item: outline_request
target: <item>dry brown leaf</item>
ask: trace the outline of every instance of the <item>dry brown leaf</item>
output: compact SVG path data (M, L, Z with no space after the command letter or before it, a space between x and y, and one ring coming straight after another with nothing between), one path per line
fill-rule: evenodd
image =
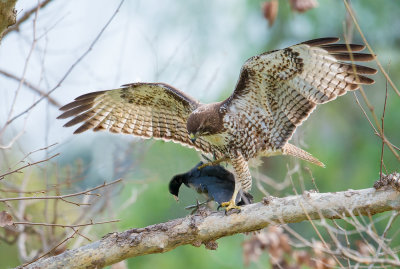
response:
M273 24L276 18L277 17L279 4L277 0L270 0L272 1L267 1L263 3L262 4L262 9L264 17L268 20L269 27L271 27Z
M7 212L5 211L1 211L0 214L0 227L5 227L7 225L12 225L13 223L13 219L11 215Z
M299 12L304 12L309 10L318 6L318 2L315 0L290 0L289 2L292 9L293 10Z
M311 264L312 257L311 256L307 251L302 250L298 250L293 252L293 256L296 262L296 264L301 265L305 265L310 266Z
M256 262L259 258L259 257L263 252L267 252L270 257L270 262L273 267L277 266L280 268L296 268L290 266L286 260L285 254L290 256L292 251L289 242L289 237L285 234L283 229L278 226L269 226L268 229L254 235L248 240L243 243L243 252L244 262L247 267L250 262Z
M363 256L368 256L375 255L376 252L373 246L372 245L360 240L357 240L355 243L357 247L358 252Z
M126 261L124 260L122 261L121 261L115 264L111 265L111 269L126 269L128 268L127 265Z

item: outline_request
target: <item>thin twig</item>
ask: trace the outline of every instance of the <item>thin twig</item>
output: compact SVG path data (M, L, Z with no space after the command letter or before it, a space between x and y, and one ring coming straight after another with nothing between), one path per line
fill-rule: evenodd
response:
M46 96L50 103L58 108L61 106L56 100L46 94L45 92L24 79L20 78L15 75L8 72L4 70L0 69L0 74L12 79L18 81L18 82L23 81L23 84L28 88L39 94L41 96Z
M92 225L96 225L103 224L119 222L120 221L118 218L117 220L113 220L100 222L95 222L91 221L90 223L81 224L71 225L62 224L48 223L42 223L24 222L13 222L13 224L18 225L16 224L23 225L44 226L56 227L67 228L75 228L88 226Z
M384 137L384 121L386 109L387 101L388 92L387 81L386 82L385 98L383 112L381 120L382 124L381 131L381 137ZM380 179L382 179L382 175L383 161L384 151L385 141L386 140L382 139L381 157L380 158Z
M343 0L344 3L346 8L354 23L360 35L368 49L373 56L379 68L389 83L392 87L395 92L396 92L398 96L400 96L400 92L399 91L390 78L386 72L378 59L375 55L376 55L367 41L356 19L352 9L349 5L347 0Z
M381 136L380 131L377 130L369 118L365 110L362 106L355 92L353 94L356 101L356 102L362 111L364 115L368 121L370 125L374 131L374 134L378 136L379 138L384 139L385 143L389 148L398 160L400 160L398 156L398 153L393 149L400 151L400 148L390 142L385 136L383 137Z
M95 195L100 196L99 194L95 194L89 193L95 190L109 186L118 183L122 181L122 179L118 179L109 183L103 183L103 184L93 188L83 191L77 193L62 195L54 196L34 197L24 197L6 198L0 199L0 202L16 201L27 200L36 200L55 199L59 199L65 202L80 205L87 205L85 204L79 204L75 203L65 200L65 198L73 197L81 195Z
M291 185L290 181L288 176L286 176L284 181L280 182L278 182L271 178L257 171L256 171L254 172L253 173L253 178L255 178L259 181L264 183L276 190L279 191L283 190L289 186Z
M388 232L392 226L394 222L400 214L399 212L393 212L388 222L382 235L382 239L383 239L381 244L379 244L379 245L376 252L376 258L380 254L384 240L386 237ZM372 268L372 264L371 266L368 268Z
M15 173L19 172L23 169L27 167L30 167L37 164L41 163L46 162L60 155L60 153L57 153L50 157L43 160L38 161L33 163L29 163L26 165L11 171L4 174L0 175L0 180L4 179L5 176Z
M303 168L309 173L309 174L311 178L311 179L316 191L319 192L319 190L316 184L315 179L310 168L306 166L306 167Z
M60 246L71 239L74 238L75 235L78 234L79 230L75 230L73 234L70 236L66 238L54 247L47 252L35 259L28 263L26 263L19 267L21 268L25 267L30 264L46 256L50 253L52 252Z
M330 250L329 246L328 245L319 231L315 225L307 211L304 206L302 202L299 203L301 207L302 208L304 213L308 220L311 224L313 228L317 234L321 241L325 247L325 248ZM345 268L344 267L336 256L337 255L331 255L334 260L338 263L341 268ZM320 215L322 220L326 220L325 219L321 213L319 212L318 212Z
M359 91L361 94L367 106L370 111L373 118L377 127L378 127L379 133L376 129L370 120L365 111L362 107L355 93L354 94L355 97L358 104L362 110L367 119L374 130L376 134L380 136L382 140L387 141L387 138L383 135L382 134L382 130L377 116L374 108L370 102L363 89L361 85L359 87ZM347 46L352 64L353 71L356 75L356 68L354 63L354 59L347 41L345 36L346 46ZM396 158L400 161L400 156L390 142L387 143L385 142L388 146L388 147ZM359 83L359 79L357 75L356 76L357 83ZM375 56L373 58L377 59Z
M92 242L92 240L86 236L80 233L79 230L75 230L73 227L72 230L76 231L76 233L80 236L84 238L90 242Z
M85 178L81 177L79 179L79 172L75 180L70 180L69 178L64 182L59 183L55 184L51 184L48 186L52 186L50 188L42 189L38 189L34 190L24 191L20 189L15 187L7 189L5 188L0 188L0 192L10 193L29 194L37 194L41 193L42 194L47 193L51 191L56 190L61 187L64 186L70 187L72 183L74 183L82 181Z
M39 7L36 7L35 12L35 16L33 20L33 26L32 24L33 30L33 38L31 46L27 56L25 62L23 69L21 78L22 78L19 82L18 86L15 92L7 118L7 122L6 123L0 131L0 136L4 132L9 124L8 123L13 114L20 90L24 82L26 73L27 72L29 63L37 42L36 35L36 24L38 15Z
M8 144L2 145L0 143L0 149L7 149L11 148L16 141L25 133L25 128L24 128L19 132L19 133L12 138ZM26 121L25 119L25 123L24 126L25 127Z
M380 138L380 135L371 121L365 110L361 104L358 97L357 98L357 94L354 92L353 91L353 95L356 101L356 102L362 111L364 115L368 121L370 125L374 131L374 133L378 135Z
M46 146L42 148L40 148L36 150L30 152L25 155L22 159L23 160L27 158L31 155L37 152L49 149L49 148L54 146L58 144L58 142L57 142L55 143L54 143L50 145ZM21 161L17 163L23 162Z
M360 253L354 254L350 252L352 250L337 244L337 250L332 250L328 248L317 248L317 250L321 251L327 254L339 256L340 255L345 257L356 262L364 264L385 264L395 266L400 266L400 262L396 260L367 257L360 255ZM315 249L315 245L307 240L288 226L289 225L284 225L283 228L300 241L306 246ZM353 267L356 268L358 267Z

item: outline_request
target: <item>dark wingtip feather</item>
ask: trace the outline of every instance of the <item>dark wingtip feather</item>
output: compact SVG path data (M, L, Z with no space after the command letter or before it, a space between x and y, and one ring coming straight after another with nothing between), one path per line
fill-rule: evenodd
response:
M68 117L69 117L67 113L70 111L67 111L63 113L56 118L57 119L64 119Z
M331 55L337 59L338 60L349 61L353 60L354 61L369 61L374 60L374 56L370 54L360 53L333 53L329 54Z
M377 73L377 70L373 68L365 66L348 63L341 63L341 68L342 68L347 71L345 72L361 74L373 75ZM354 71L355 68L355 73Z
M356 90L360 87L359 86L358 84L351 84L350 89L348 90L352 91Z
M372 68L364 66L364 67L363 71L359 71L357 68L357 72L359 72L359 73L363 74L367 74L372 75L376 74L379 71L376 69ZM365 72L363 73L360 72Z
M334 43L339 41L340 39L336 37L327 37L325 38L320 38L307 41L306 41L301 44L306 44L312 46L317 46L329 44Z
M358 83L361 84L372 84L376 82L372 79L368 77L358 75L357 78L358 76Z
M74 99L76 101L82 100L90 98L94 98L98 96L99 95L103 94L103 93L107 91L96 91L98 92L93 92L82 95Z
M92 113L88 112L77 116L65 124L64 127L69 127L75 125L88 119L94 114Z
M69 110L69 109L74 107L74 103L76 102L73 102L69 103L65 105L58 109L61 111Z
M88 122L86 122L77 129L75 130L73 134L77 134L82 133L90 129L91 128L92 128L91 124Z
M82 100L74 101L63 106L64 107L59 108L59 110L64 111L69 110L78 106L85 105L93 102L95 98L96 97L91 97Z
M355 66L357 74L362 74L373 75L377 73L377 70L376 69L364 66L355 65L357 66Z
M74 134L79 134L85 131L86 130L82 130L81 128L76 129L73 133Z
M80 114L80 113L89 109L92 108L93 104L91 103L89 104L88 104L76 107L67 111L66 111L57 117L57 119L63 119Z
M326 45L322 45L319 47L331 53L334 52L348 52L350 48L350 51L361 51L366 48L365 47L364 45L354 44L330 44Z

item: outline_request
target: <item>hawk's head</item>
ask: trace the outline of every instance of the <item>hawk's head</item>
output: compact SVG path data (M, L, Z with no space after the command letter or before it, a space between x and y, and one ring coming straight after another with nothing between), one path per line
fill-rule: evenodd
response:
M223 123L223 115L220 111L220 103L215 103L213 104L206 104L202 105L192 112L189 116L187 122L187 129L190 139L194 142L200 136L213 135L222 132L224 128Z

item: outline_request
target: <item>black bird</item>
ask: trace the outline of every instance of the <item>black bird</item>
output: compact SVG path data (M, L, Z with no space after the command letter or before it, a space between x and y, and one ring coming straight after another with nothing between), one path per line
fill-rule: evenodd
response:
M235 184L234 175L230 172L220 165L208 166L198 169L199 166L203 165L203 162L199 162L196 166L186 173L175 175L171 180L169 184L169 192L177 198L178 198L179 190L182 183L184 183L187 187L195 189L197 192L205 195L209 201L213 200L219 204L229 201L233 194ZM236 204L239 205L249 204L253 202L253 196L249 193L240 191L236 198Z

